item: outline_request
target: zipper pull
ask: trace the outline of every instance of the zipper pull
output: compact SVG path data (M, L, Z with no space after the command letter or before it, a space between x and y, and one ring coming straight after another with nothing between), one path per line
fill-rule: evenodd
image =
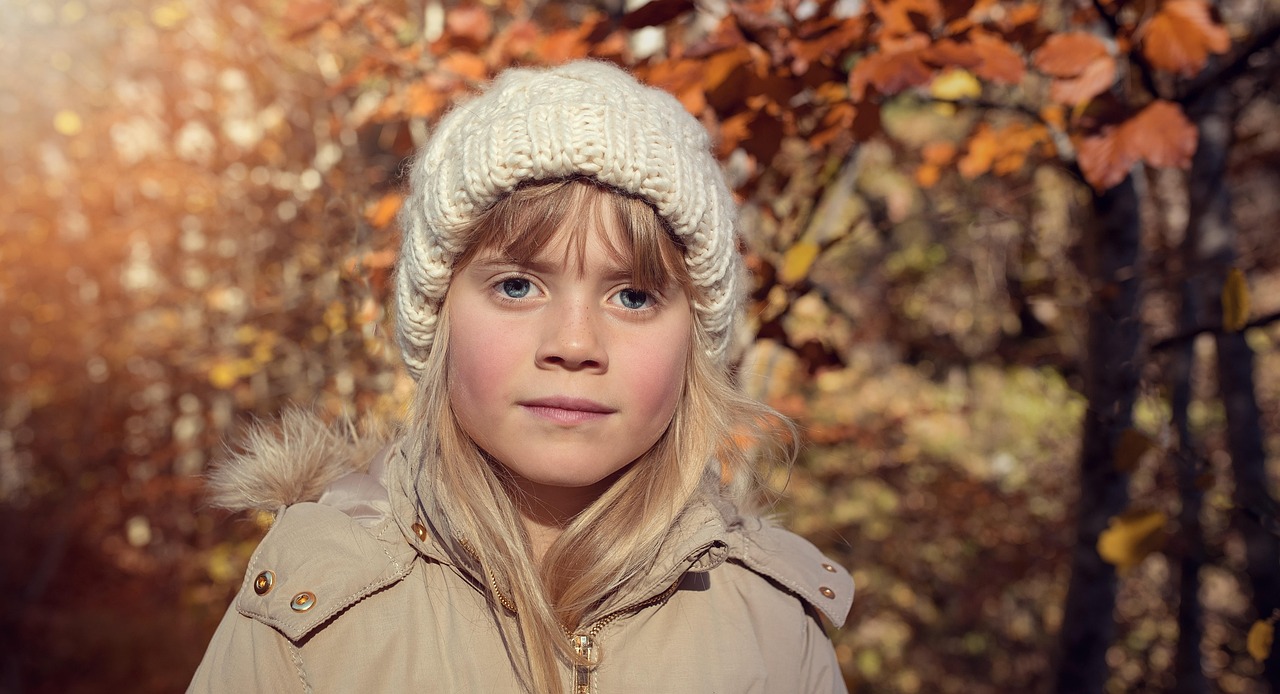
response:
M573 683L573 694L591 694L591 678L592 670L597 660L594 641L589 634L576 634L571 636L575 652L580 662L574 664Z

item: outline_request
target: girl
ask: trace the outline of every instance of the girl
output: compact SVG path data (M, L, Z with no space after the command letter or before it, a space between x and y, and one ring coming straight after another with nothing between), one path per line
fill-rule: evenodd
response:
M251 559L242 590L224 619L192 683L191 691L635 692L842 692L845 688L821 620L842 623L854 592L849 575L799 537L765 523L752 513L753 479L746 452L734 435L779 419L731 387L725 357L745 294L734 203L710 152L707 132L671 97L604 63L579 62L552 69L507 70L482 95L447 114L414 164L397 270L397 330L405 361L419 386L403 433L375 454L368 443L347 441L301 414L287 415L279 437L256 433L247 452L224 466L213 479L216 501L227 507L275 511L275 523Z

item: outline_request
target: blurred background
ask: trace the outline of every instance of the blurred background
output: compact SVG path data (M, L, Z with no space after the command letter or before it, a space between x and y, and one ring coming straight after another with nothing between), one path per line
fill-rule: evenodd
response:
M1280 293L1277 5L1274 1L726 0L619 2L380 0L0 0L0 643L0 692L179 691L186 686L266 524L209 508L201 476L244 424L295 403L330 416L399 418L412 390L392 340L386 304L407 158L446 108L504 67L592 56L622 64L672 92L707 125L743 206L743 233L756 284L740 370L744 386L800 423L807 447L792 471L777 471L778 515L852 570L859 589L848 624L833 637L853 692L1280 692L1273 635L1280 605L1280 529L1274 501L1280 481Z

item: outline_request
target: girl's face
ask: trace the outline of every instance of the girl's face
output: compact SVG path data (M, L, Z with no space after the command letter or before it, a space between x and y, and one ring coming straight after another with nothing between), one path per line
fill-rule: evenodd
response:
M499 251L480 251L466 265L455 269L449 292L449 372L451 405L461 426L478 445L516 476L518 484L536 497L555 498L569 488L602 493L609 477L645 453L665 432L676 408L692 339L693 320L688 296L674 279L655 291L640 291L629 284L632 272L610 253L604 239L618 239L614 215L580 215L565 224L590 224L580 253L563 227L541 251L523 264L512 260Z

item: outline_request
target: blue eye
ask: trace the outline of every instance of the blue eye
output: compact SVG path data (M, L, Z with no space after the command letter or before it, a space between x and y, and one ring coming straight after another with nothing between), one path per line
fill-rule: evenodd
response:
M644 308L651 304L653 300L649 293L640 290L627 288L620 291L617 295L620 303L626 308L636 310Z
M523 298L529 294L532 288L532 284L529 280L521 278L511 278L503 281L499 284L499 289L504 296L511 298Z

